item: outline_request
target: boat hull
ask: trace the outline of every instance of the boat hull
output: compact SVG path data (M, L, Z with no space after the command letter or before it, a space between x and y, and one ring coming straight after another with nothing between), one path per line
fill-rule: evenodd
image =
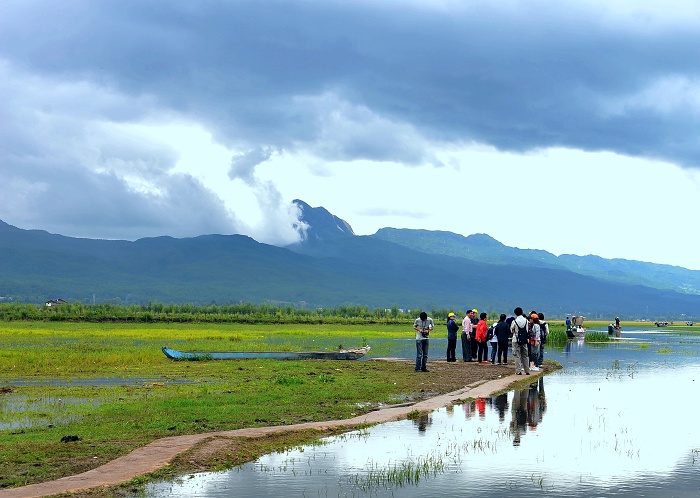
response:
M209 352L188 352L171 349L172 348L162 347L162 351L166 357L175 360L188 360L192 361L201 360L232 360L255 359L299 360L312 359L341 360L355 360L361 358L371 349L369 345L362 348L334 351L302 352L273 352L251 351Z
M585 329L581 327L573 327L565 330L568 338L572 339L577 338L581 338L585 337Z

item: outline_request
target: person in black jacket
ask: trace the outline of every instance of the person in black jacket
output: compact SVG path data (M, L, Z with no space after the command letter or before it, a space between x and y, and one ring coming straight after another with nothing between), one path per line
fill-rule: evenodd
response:
M510 336L510 324L506 322L506 314L500 314L499 320L494 329L494 332L498 339L497 353L498 361L498 365L503 365L507 364L508 344Z
M447 319L447 330L448 334L447 339L447 362L456 362L456 355L457 333L459 329L459 326L456 322L456 316L454 312L449 312Z

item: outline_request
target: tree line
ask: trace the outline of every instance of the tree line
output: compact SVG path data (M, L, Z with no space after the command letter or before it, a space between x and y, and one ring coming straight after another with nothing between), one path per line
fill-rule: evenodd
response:
M143 304L119 305L106 303L90 304L75 302L50 306L25 303L0 303L0 321L37 321L153 323L248 323L252 324L275 323L344 324L402 324L412 322L421 310L400 309L397 305L390 308L372 308L362 305L342 305L337 307L308 309L286 305L243 303L201 305L184 303L178 304L153 303ZM429 312L436 320L443 320L451 310L433 307Z

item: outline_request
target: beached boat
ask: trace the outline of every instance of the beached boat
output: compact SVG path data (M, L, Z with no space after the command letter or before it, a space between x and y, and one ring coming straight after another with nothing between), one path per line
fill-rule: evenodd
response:
M238 351L222 352L188 352L175 350L167 347L162 347L163 353L169 358L175 360L227 360L250 359L267 359L290 360L318 359L337 360L355 360L361 358L371 349L369 345L361 348L356 348L342 349L335 351L291 352Z
M585 336L586 330L583 326L583 323L586 317L580 316L573 316L571 321L571 325L566 329L566 333L568 338L580 338Z

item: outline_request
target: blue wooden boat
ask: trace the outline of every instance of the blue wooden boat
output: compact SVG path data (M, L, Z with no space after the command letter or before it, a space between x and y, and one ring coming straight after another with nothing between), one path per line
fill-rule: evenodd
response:
M341 349L337 351L291 352L238 351L222 352L187 352L175 350L167 347L162 347L163 353L169 358L175 360L224 360L257 359L297 360L312 359L343 360L355 360L361 358L371 349L369 345L361 348Z

